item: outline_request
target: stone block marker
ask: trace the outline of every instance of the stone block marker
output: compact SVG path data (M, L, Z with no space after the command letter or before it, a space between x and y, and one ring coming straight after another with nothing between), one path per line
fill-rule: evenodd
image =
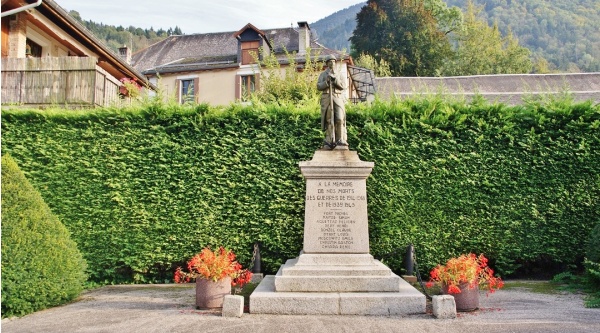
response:
M225 295L224 299L222 311L222 317L242 317L244 308L244 297L239 295Z
M456 304L453 295L437 295L432 297L432 306L433 314L436 318L441 319L452 319L457 317L456 309Z

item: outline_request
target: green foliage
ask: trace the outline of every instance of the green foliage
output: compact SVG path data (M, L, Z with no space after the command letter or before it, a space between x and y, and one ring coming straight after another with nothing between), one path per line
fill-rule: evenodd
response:
M586 256L588 260L598 263L600 263L600 221L598 221L595 226L592 230L590 234L586 249Z
M353 56L357 57L361 53L369 54L379 61L383 59L389 64L392 76L434 76L438 73L444 62L451 52L450 42L443 31L439 30L438 21L433 15L432 9L426 7L423 2L410 0L369 0L357 15L357 26L350 40L352 44Z
M38 310L68 302L78 296L86 279L85 271L86 266L75 244L70 238L69 232L52 213L39 194L27 180L13 159L5 154L2 158L2 264L2 317L21 316Z
M322 140L318 105L257 103L246 107L237 105L221 108L149 105L129 111L102 109L85 113L2 110L2 148L16 158L51 207L72 232L89 264L91 280L102 283L171 281L173 269L205 246L223 246L234 250L243 266L249 263L254 242L260 241L264 270L274 273L285 260L296 256L302 247L305 186L296 163L310 159ZM376 162L368 183L370 250L376 258L414 243L422 273L460 253L484 253L503 276L523 265L543 259L566 264L582 262L588 233L600 217L600 105L574 104L568 100L514 107L476 103L447 102L440 96L427 99L384 102L347 107L349 145L363 160ZM402 255L385 261L394 269L402 267Z
M530 50L535 58L546 58L550 64L551 70L565 72L593 72L600 71L600 5L597 0L573 0L569 1L551 0L475 0L475 4L484 6L484 18L491 24L497 23L501 32L505 35L512 31L522 45ZM448 0L448 5L455 5L465 9L468 0Z
M462 14L457 7L448 8L445 3L437 1L416 2L409 0L372 0L357 15L357 26L351 39L356 56L365 57L365 55L376 58L373 65L369 58L360 61L374 69L379 67L378 61L383 61L389 66L392 76L436 76L441 75L450 76L463 75L529 73L532 69L529 50L519 45L510 32L506 37L502 36L497 26L489 27L486 21L479 19L475 6L469 1L463 20Z
M471 1L468 1L463 24L450 35L455 47L455 53L444 65L442 72L443 76L468 75L528 73L532 70L532 63L530 59L530 53L528 49L520 46L510 30L504 38L496 25L490 28L485 20L478 18L482 7L476 8ZM539 67L538 72L544 69ZM540 65L542 60L538 60Z
M385 60L381 59L378 61L373 57L371 55L362 53L355 59L355 63L357 66L373 70L375 75L378 77L388 77L392 76L389 63Z
M597 223L593 230L591 231L587 246L586 259L584 263L588 285L590 290L590 294L586 300L586 306L589 307L596 308L600 307L600 223Z
M309 47L303 57L302 71L298 71L298 57L295 52L290 53L285 50L288 64L283 70L277 57L273 52L260 60L255 57L255 60L259 66L260 70L260 86L258 90L250 96L250 100L255 104L262 104L266 103L282 105L288 104L293 105L304 104L317 105L321 94L317 89L316 84L320 71L323 66L322 62L317 61L319 54L314 55Z
M178 26L165 30L161 28L155 31L153 27L149 29L143 29L138 27L130 26L127 29L122 26L117 27L96 22L89 20L83 20L77 11L71 10L68 14L83 25L98 38L104 41L108 47L117 53L119 48L125 45L132 48L132 52L136 52L162 40L172 35L183 35L182 31Z
M356 26L356 14L364 5L364 3L359 3L334 13L322 19L310 24L312 33L317 37L321 44L325 40L328 48L339 50L350 50L350 46L349 39Z
M593 72L600 71L600 41L600 4L594 0L561 1L557 0L475 0L475 5L484 5L483 17L490 26L497 25L503 37L514 35L520 45L529 49L535 62L534 73L563 72ZM360 4L329 16L312 24L311 27L318 32L319 42L328 47L340 49L352 49L349 40L356 25L356 15L364 4ZM446 2L450 10L457 6L466 11L468 0L447 0ZM432 10L438 22L438 26L444 33L455 28L445 29L440 23L445 19ZM425 6L435 10L435 1L425 1Z

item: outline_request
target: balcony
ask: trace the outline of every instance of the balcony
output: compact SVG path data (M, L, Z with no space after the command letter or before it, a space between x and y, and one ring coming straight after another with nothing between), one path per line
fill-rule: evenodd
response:
M13 105L33 107L56 106L65 106L71 108L82 108L114 105L121 102L119 95L119 87L121 83L114 77L97 65L97 59L90 57L46 57L42 58L2 58L1 65L1 80L2 105Z

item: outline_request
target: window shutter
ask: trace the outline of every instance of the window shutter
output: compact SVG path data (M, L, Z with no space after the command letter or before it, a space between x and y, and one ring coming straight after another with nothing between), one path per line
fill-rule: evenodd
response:
M195 78L193 82L194 86L194 99L197 104L199 101L199 78Z
M241 97L241 75L236 75L235 78L235 99L236 101L240 99Z
M178 103L182 104L181 87L181 80L176 80L175 91L178 101Z
M260 89L260 74L258 73L256 74L255 75L255 92L258 92Z

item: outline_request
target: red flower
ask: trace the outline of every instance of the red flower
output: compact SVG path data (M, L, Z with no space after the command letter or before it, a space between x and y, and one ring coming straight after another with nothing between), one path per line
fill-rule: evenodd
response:
M448 293L453 294L460 293L459 285L467 283L469 288L477 288L480 286L487 286L488 294L495 292L495 290L502 288L504 284L500 277L495 277L494 272L488 265L488 260L482 253L478 256L470 252L469 254L449 259L445 265L439 265L430 271L430 280L427 287L435 283L439 283L448 288Z
M450 285L448 288L448 293L451 294L456 294L461 293L460 287L459 289L456 285Z
M177 283L188 282L192 279L200 278L212 280L216 282L226 277L232 277L232 286L242 286L251 280L252 273L247 270L242 269L242 265L237 262L235 254L231 251L221 247L218 250L213 252L210 248L205 248L199 253L192 257L187 263L188 272L184 272L180 267L175 271L174 280Z

